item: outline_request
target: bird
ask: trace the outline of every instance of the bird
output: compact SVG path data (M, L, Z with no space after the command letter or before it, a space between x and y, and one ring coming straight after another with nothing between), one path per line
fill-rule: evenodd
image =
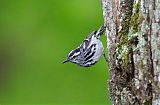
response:
M81 44L75 49L71 51L70 52L67 57L67 59L63 61L63 64L69 62L74 63L80 66L85 67L89 67L97 63L102 56L103 55L104 55L106 62L107 60L107 59L104 53L104 47L100 39L101 35L103 35L104 31L105 31L106 27L107 26L103 25L98 29L98 32L97 30L92 32L87 38L83 40Z

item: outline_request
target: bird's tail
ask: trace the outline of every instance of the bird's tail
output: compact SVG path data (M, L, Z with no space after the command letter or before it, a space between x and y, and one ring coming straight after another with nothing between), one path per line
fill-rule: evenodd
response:
M103 24L99 29L96 34L97 38L100 38L101 36L101 34L102 36L105 30L106 30L106 26Z

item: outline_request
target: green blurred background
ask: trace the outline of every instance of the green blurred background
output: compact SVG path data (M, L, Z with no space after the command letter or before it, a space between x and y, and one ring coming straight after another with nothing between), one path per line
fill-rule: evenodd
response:
M74 64L69 63L64 65L60 63L65 59L67 55L70 51L78 46L86 36L94 30L100 27L103 23L103 19L101 5L101 0L1 0L0 7L0 105L9 104L42 104L65 105L111 105L108 95L108 89L107 85L108 75L108 66L103 58L95 65L93 67L87 68L80 67ZM102 40L105 45L105 37L103 37Z

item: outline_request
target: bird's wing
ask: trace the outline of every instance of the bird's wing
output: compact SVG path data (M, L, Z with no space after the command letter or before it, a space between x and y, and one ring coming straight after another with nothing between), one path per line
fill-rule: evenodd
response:
M88 55L92 53L93 47L95 47L95 45L92 45L90 46L93 34L94 35L96 35L97 31L95 31L91 33L81 44L79 48L80 48L81 56L84 61L85 59Z

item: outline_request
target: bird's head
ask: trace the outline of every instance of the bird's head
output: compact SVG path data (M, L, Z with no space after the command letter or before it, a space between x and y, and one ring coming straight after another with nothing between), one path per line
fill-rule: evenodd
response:
M62 62L65 63L70 62L74 63L78 63L78 57L80 54L80 48L78 48L76 49L71 51L68 55L66 60Z

